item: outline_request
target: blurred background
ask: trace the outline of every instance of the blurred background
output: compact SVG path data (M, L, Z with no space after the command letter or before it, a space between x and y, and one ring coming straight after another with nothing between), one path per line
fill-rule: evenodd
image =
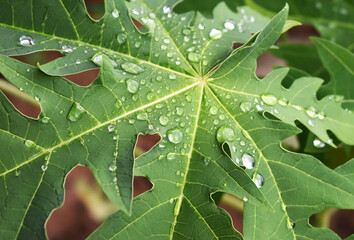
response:
M61 207L53 211L46 224L47 235L50 240L84 239L92 232L111 214L119 209L109 201L98 185L90 170L82 166L77 166L66 176L65 189L65 200ZM316 157L329 167L334 168L354 157L354 151L352 147L341 144L335 149L328 147L321 151L313 151L307 146L309 141L313 140L307 130L301 124L297 125L303 129L303 133L285 140L282 145L291 151L308 153ZM336 232L341 238L345 238L354 233L354 210L327 209L311 217L309 221L314 227L327 227ZM8 82L0 74L0 88L17 109L23 114L36 119L41 111L38 102L23 93ZM235 228L242 233L242 221L243 201L227 194L217 193L212 196L217 204L230 214ZM309 36L321 36L312 25L303 25L295 27L282 36L278 43L292 43L312 45ZM288 66L287 62L279 58L279 54L275 52L265 52L258 60L258 65L256 73L259 77L263 77L272 70L274 66ZM27 55L13 57L23 62L34 65L38 63L43 64L63 56L59 51L47 51ZM158 135L138 135L135 153L136 157L152 148L160 139ZM86 72L64 77L82 86L88 86L97 77L99 70L91 70ZM86 6L91 16L96 19L100 18L104 12L103 0L86 0ZM134 197L152 188L152 184L145 177L134 177ZM218 1L209 1L212 5L202 10L205 15L211 14L210 10ZM185 4L185 8L192 9L197 5L198 1L192 0ZM322 67L320 75L329 81L327 71ZM233 8L242 1L226 1ZM177 7L176 11L182 11L184 7ZM310 64L312 59L306 59ZM235 48L241 44L235 44Z

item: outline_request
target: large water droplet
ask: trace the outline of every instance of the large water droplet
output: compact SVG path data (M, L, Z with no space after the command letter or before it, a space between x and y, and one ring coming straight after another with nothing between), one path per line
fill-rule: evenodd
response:
M244 153L242 156L241 160L243 165L247 168L245 169L253 169L255 164L255 160L253 156L247 153Z
M254 174L253 176L253 180L255 184L258 188L261 188L264 184L264 179L262 175L257 173L258 174Z
M112 15L114 18L118 18L119 16L119 11L116 9L115 9L112 11Z
M305 111L308 116L312 118L315 118L317 115L317 111L318 113L317 109L311 106L307 108L306 107Z
M218 129L216 137L219 142L232 141L234 140L236 136L234 131L233 129L229 127L224 125L225 126L222 126Z
M218 113L218 108L215 106L211 106L209 110L210 114L215 115Z
M201 58L201 55L198 53L193 52L189 52L188 57L189 60L193 62L199 62Z
M70 45L63 45L61 48L62 52L69 53L73 52L73 47Z
M73 103L73 104L70 110L68 116L67 114L67 119L73 122L77 121L81 118L85 111L78 103Z
M275 105L277 103L277 99L273 94L267 93L265 93L261 95L261 98L264 102L265 103L268 105Z
M169 120L167 116L162 115L162 116L159 117L159 121L161 125L166 126L168 124Z
M126 40L127 39L127 35L124 33L120 33L118 34L117 35L117 40L119 44L123 44Z
M212 29L211 30L209 34L210 37L215 40L216 39L220 39L222 36L222 32L219 30L214 28Z
M240 107L243 112L247 112L251 111L252 107L252 103L247 101L243 101L240 105Z
M26 46L31 46L35 45L35 42L33 38L29 36L22 35L21 37L20 35L19 41L21 46L28 47Z
M182 131L181 131L178 129L172 129L167 132L168 140L173 143L176 144L180 143L183 139L183 135Z
M103 58L102 54L97 54L99 55L95 55L92 60L97 66L101 66L102 64L102 56Z
M320 139L315 139L313 142L314 147L319 148L321 148L325 147L325 143L319 140Z
M128 79L126 82L127 86L127 90L131 93L136 93L138 91L139 87L139 83L136 81L132 79Z
M235 25L234 21L230 20L226 20L224 24L225 29L230 30L234 30L235 26Z
M134 63L128 62L121 64L122 69L127 72L133 74L138 74L144 71L144 69L138 65Z

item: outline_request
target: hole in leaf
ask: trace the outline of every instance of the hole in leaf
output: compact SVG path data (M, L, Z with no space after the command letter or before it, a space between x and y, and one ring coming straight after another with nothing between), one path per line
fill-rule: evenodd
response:
M136 197L141 194L152 189L153 185L149 180L147 177L139 176L134 176L134 183L133 181L134 186L133 191L134 189L133 196L134 197Z
M233 49L237 49L243 46L244 44L243 43L235 42L233 44Z
M283 148L293 152L297 152L300 148L300 144L298 139L296 135L292 135L294 136L291 136L287 138L282 141L281 145Z
M22 92L12 84L9 82L0 74L0 89L8 99L19 112L28 117L36 119L39 115L41 111L41 109L39 103L32 97Z
M105 12L104 0L84 0L86 7L87 10L89 14L93 19L97 20L103 17L103 16Z
M217 205L219 207L223 209L228 212L231 217L234 228L241 233L243 232L243 201L237 198L230 194L222 192L217 192L211 195L212 198Z
M89 86L97 77L99 73L100 69L92 69L87 71L75 74L63 76L63 77L76 84L80 86Z
M311 44L312 42L309 38L313 36L320 37L320 35L316 28L310 25L303 24L303 25L292 27L287 33L288 37L288 41L294 43L306 43Z
M287 66L285 61L272 55L271 55L269 51L267 51L264 53L259 57L257 59L256 75L260 77L263 77L273 71L273 66L277 65L278 66Z
M111 203L100 188L89 168L81 166L77 166L70 171L65 180L65 197L63 205L54 211L52 213L46 223L46 229L49 239L84 239L96 229L103 221L106 217L117 210L117 207Z
M134 154L135 158L147 152L153 148L161 139L161 136L158 134L148 134L142 135L144 134L139 134L137 138L137 142L134 150Z
M333 208L329 208L323 210L320 212L311 216L309 220L310 224L315 227L324 228L329 228L337 234L343 239L348 237L354 234L354 210L348 210Z
M52 61L56 59L64 56L61 52L57 51L40 51L36 52L24 55L12 56L11 57L20 61L24 63L29 64L35 66L37 66L37 62L38 63L41 65Z

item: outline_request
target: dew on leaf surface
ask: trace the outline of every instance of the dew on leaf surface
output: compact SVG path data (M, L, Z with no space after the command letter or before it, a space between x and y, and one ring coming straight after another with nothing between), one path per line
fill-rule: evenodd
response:
M103 55L101 54L97 54L99 55L95 55L92 60L97 66L101 66L102 64L102 59Z
M189 60L193 62L199 62L201 58L201 55L198 53L193 52L189 52L188 57Z
M204 157L204 159L203 160L205 165L208 165L211 160L211 157Z
M114 9L111 14L113 14L111 15L115 18L118 18L120 14L118 10L116 9Z
M144 69L138 65L134 63L128 62L126 62L121 65L121 66L123 70L127 72L135 75L140 73L144 71Z
M44 116L46 117L42 117L41 120L42 123L49 123L50 119L51 118Z
M67 119L73 122L78 121L83 115L85 111L78 103L73 103L73 104L67 116Z
M131 93L133 93L133 94L137 92L139 88L139 83L136 81L132 79L128 79L126 82L127 86L127 90Z
M175 144L177 144L181 142L182 142L183 138L183 134L181 130L177 129L172 129L167 132L167 136L169 141Z
M29 36L23 35L21 37L20 35L19 41L21 46L28 47L26 46L31 46L35 45L35 42L33 38Z
M253 169L255 165L255 160L253 156L247 153L244 153L241 158L242 163L246 168L247 169Z
M174 160L176 157L176 153L168 153L166 157L167 157L168 160Z
M117 40L119 44L123 44L126 40L127 39L127 35L124 33L118 33L117 36Z
M29 140L25 140L25 142L24 142L26 147L34 147L35 145L35 143Z
M230 20L226 20L224 24L225 29L226 29L230 31L230 30L234 30L235 26L235 25L234 21Z
M322 148L325 147L325 143L319 140L320 139L317 139L313 140L313 143L314 147L318 148Z
M262 175L258 173L257 174L255 173L253 177L253 180L255 184L258 188L261 188L264 184L264 179Z
M70 45L63 45L61 48L62 52L69 53L73 52L73 47Z
M176 107L176 114L180 116L182 116L184 111L183 108L179 107Z
M305 112L309 117L314 118L317 116L317 112L318 112L316 108L311 106L307 108L306 107Z
M243 112L247 112L251 111L252 107L252 103L247 101L243 101L240 105L240 107Z
M148 114L146 113L140 113L138 114L137 115L137 119L140 120L148 120Z
M219 30L214 28L209 32L209 35L212 39L217 40L215 39L220 39L222 36L222 32Z
M286 106L288 104L288 100L285 98L283 97L279 99L278 102L281 106Z
M108 124L107 130L108 128L108 132L112 132L116 129L116 125L112 124L110 124L109 126Z
M295 227L295 223L294 220L289 217L287 219L287 225L288 229L293 229Z
M43 165L42 164L41 169L43 172L46 171L48 166L47 165Z
M264 102L265 103L268 105L272 105L271 106L276 104L278 99L272 94L270 93L265 93L261 95L261 98Z
M244 202L248 202L249 200L250 199L246 196L244 196L243 199Z
M109 166L109 171L114 172L116 171L117 167L115 164L113 164Z
M215 106L211 106L209 110L209 113L213 115L216 115L218 112L218 108Z
M231 128L225 125L223 126L222 126L218 129L216 137L219 142L232 141L234 140L236 136L234 130Z
M321 111L321 112L318 113L317 116L320 120L322 120L326 117L325 113Z

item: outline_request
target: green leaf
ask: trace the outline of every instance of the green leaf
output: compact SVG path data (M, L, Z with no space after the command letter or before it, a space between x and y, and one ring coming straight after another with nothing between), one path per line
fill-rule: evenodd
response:
M312 38L318 51L320 57L323 63L323 64L330 74L331 78L330 82L322 87L319 91L319 97L323 97L331 94L340 95L344 97L343 103L343 107L354 110L354 83L353 85L354 77L354 54L342 47L336 44L326 40L318 38Z
M289 153L280 146L282 140L300 131L293 126L296 118L305 123L312 119L316 125L308 128L324 140L328 140L327 128L344 142L352 143L353 114L342 109L340 104L325 97L319 101L313 96L322 82L319 78L305 77L295 80L289 89L284 89L281 84L289 69L277 69L260 81L255 75L256 60L263 52L272 47L283 31L288 11L287 6L269 22L247 8L241 8L239 13L233 13L223 4L218 5L213 12L214 19L206 19L199 13L174 14L173 7L178 1L149 0L129 1L127 9L123 0L111 1L105 3L106 13L102 19L95 21L88 16L82 1L35 1L28 15L30 5L4 1L0 2L0 32L15 41L1 39L0 71L11 83L39 101L42 111L38 120L22 116L0 93L0 148L0 231L4 239L45 239L44 224L51 211L62 203L63 195L63 182L67 173L78 164L88 166L109 198L122 209L111 216L91 235L91 239L243 239L242 235L234 229L227 213L216 206L211 196L214 192L227 192L245 201L245 237L256 239L293 239L303 236L311 238L325 234L332 239L339 239L332 231L311 228L307 222L309 216L327 207L354 208L353 184L347 176L347 164L339 171L330 170L312 156ZM62 49L68 55L36 68L3 55L22 54L49 49ZM81 87L59 76L95 68L94 62L101 67L99 77L89 87ZM137 135L158 133L162 140L148 152L134 160L133 154ZM146 176L154 184L152 189L132 200L132 175ZM316 118L310 118L303 109L312 106L326 113L323 120L315 110ZM236 50L231 49L234 41L247 43ZM130 16L143 24L144 28L136 28ZM270 112L281 120L269 120L265 111ZM20 36L23 43L17 45ZM293 228L290 218L296 222Z
M281 9L284 4L288 3L290 7L289 17L297 21L313 24L323 37L342 45L351 50L354 50L354 45L352 40L354 37L354 6L352 1L341 0L337 1L323 0L287 0L268 1L258 0L245 0L246 4L264 14L270 16L272 16Z

